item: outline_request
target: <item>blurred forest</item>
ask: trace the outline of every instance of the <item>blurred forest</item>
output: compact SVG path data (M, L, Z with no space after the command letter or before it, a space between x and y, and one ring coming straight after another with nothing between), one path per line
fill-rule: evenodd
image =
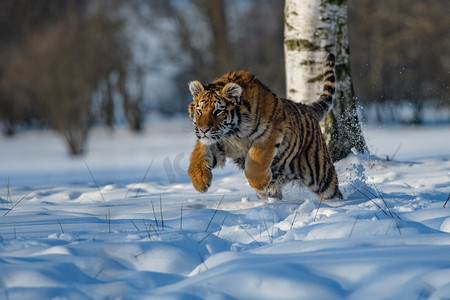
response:
M117 124L127 123L132 130L140 131L150 111L166 114L184 113L190 100L187 82L196 79L206 83L227 72L239 69L248 69L281 96L285 95L283 39L284 0L96 0L1 0L0 6L0 126L4 134L12 135L18 130L31 127L50 127L64 135L71 154L82 154L91 126L101 123L112 128ZM450 6L447 0L349 0L349 31L353 79L358 103L366 110L372 112L372 119L382 122L398 121L422 124L426 107L433 106L437 111L450 106L450 17ZM405 106L410 115L404 117Z

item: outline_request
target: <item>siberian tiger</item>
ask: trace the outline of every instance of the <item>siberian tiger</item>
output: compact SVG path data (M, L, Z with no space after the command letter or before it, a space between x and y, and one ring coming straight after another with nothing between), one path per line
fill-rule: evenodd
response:
M198 139L191 155L188 173L196 190L206 192L210 186L212 179L211 168L224 166L227 157L232 159L244 172L249 183L257 192L258 197L264 199L271 197L282 199L282 188L286 183L294 181L306 186L323 200L343 197L339 190L337 176L318 122L325 117L332 105L335 77L334 71L335 59L334 54L328 54L324 72L324 89L318 100L310 105L301 104L277 96L249 72L241 71L229 73L205 86L198 81L189 82L189 88L194 101L187 107Z

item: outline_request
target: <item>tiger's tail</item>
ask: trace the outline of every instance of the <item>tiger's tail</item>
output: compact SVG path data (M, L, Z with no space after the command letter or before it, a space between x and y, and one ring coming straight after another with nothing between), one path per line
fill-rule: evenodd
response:
M316 114L317 119L320 121L325 118L329 110L331 109L333 101L333 97L335 93L335 74L334 70L335 64L335 55L330 53L327 57L323 76L324 84L323 90L318 100L311 104Z

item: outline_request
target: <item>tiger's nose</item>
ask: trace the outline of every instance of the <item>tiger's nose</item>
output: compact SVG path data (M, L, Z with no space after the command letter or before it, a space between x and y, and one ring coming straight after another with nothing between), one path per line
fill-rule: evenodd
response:
M210 129L210 127L200 127L199 130L204 133L207 133Z

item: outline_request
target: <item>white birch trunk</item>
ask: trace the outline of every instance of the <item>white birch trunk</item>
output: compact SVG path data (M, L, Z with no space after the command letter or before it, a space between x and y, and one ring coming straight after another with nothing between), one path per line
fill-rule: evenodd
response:
M348 155L354 146L359 152L364 152L366 148L357 116L349 64L349 49L347 29L347 5L346 0L286 0L285 9L285 40L284 44L285 54L287 97L297 102L310 103L317 100L323 88L323 81L322 77L325 61L328 53L334 53L336 57L336 94L334 100L334 107L322 126L325 138L329 147L332 158L338 160Z
M284 46L285 50L286 79L287 89L287 97L297 102L310 103L317 99L321 91L321 82L314 79L322 73L325 59L327 55L324 44L328 42L317 38L316 28L321 26L319 17L319 7L320 1L316 0L286 0L285 9L285 42Z

